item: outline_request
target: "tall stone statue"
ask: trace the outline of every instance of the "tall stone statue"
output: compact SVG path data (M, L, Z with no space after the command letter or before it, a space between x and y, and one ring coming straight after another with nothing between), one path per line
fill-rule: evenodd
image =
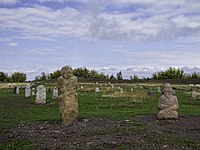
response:
M71 67L67 66L64 66L61 71L61 76L59 77L57 82L58 92L59 108L62 122L65 123L70 123L76 121L78 114L78 105L77 84L78 84L77 77L73 75L73 71Z
M176 96L174 94L173 96L173 91L172 87L169 83L165 83L163 87L163 92L164 94L160 97L158 107L159 111L157 115L157 118L160 119L174 119L178 118L178 115L177 110L179 106L178 105L178 100Z

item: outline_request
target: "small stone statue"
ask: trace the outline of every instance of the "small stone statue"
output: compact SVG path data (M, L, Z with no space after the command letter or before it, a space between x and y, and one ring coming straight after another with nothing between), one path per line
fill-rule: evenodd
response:
M53 90L52 97L52 99L57 99L58 97L58 91L56 85Z
M178 105L178 100L176 96L174 94L173 96L173 91L172 87L169 83L165 83L163 87L163 93L165 94L160 97L158 106L159 112L158 111L157 118L160 119L174 119L178 118L178 115L177 110L179 106Z
M58 79L57 85L58 89L59 111L60 110L61 119L63 123L70 123L76 121L78 114L78 103L77 88L78 80L77 82L77 77L73 75L73 71L71 67L67 66L64 66L61 71L61 75Z
M45 104L46 102L46 89L44 85L39 85L37 88L36 98L35 103L38 104Z
M25 97L30 97L31 95L31 88L30 90L31 86L30 83L28 83L26 84L25 93Z

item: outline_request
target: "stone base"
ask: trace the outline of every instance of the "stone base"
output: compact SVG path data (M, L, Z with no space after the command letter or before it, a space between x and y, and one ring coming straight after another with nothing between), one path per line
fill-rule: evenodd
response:
M161 120L164 119L178 119L178 115L177 111L166 111L160 110L158 114L157 115L157 119Z

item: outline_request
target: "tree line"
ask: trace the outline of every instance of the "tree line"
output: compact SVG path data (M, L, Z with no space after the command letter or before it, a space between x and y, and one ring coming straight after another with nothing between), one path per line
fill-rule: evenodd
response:
M200 79L200 73L192 72L194 73L188 74L184 73L184 70L171 67L166 70L167 71L163 71L157 72L152 74L152 77L142 78L143 79L139 78L135 73L133 76L130 76L129 80L134 81L141 81L156 80L175 79ZM74 69L74 75L78 77L87 78L101 79L112 80L124 80L123 77L122 73L120 70L115 77L112 73L110 76L103 73L99 73L95 70L90 70L84 67L85 68L78 68ZM0 74L0 82L22 82L26 81L26 74L19 72L15 72L9 76L9 75L1 71ZM39 75L35 77L35 80L42 80L57 79L61 74L61 70L58 70L51 73L47 73L43 72Z
M9 76L8 74L1 71L0 74L0 82L25 82L26 80L26 74L19 72L15 72Z
M179 69L178 67L178 69L171 67L169 68L165 71L157 72L158 73L153 73L152 78L153 80L157 80L172 79L196 79L200 78L200 73L192 72L194 73L188 74L184 73L184 70L183 69Z
M95 70L90 70L84 67L85 68L78 68L74 69L73 74L78 77L87 78L105 79L116 80L123 80L122 76L122 72L117 73L116 77L112 74L111 76L107 75L106 75L103 73L99 73ZM44 72L40 73L42 74L37 76L36 75L35 80L40 80L57 79L61 74L61 70L58 70L54 72L49 74Z
M142 79L140 78L135 74L131 76L130 76L129 80L134 81L141 81L156 80L175 79L196 79L200 78L200 73L192 72L194 73L188 74L184 73L184 70L171 67L166 70L167 71L163 71L157 72L152 74L152 77L142 78ZM77 68L75 69L74 70L74 75L78 77L87 78L107 79L110 80L123 80L123 76L121 71L118 72L115 77L112 73L110 76L102 73L99 73L95 70L90 70L86 68ZM37 78L34 79L38 80L57 79L61 74L61 70L58 70L54 72L49 74L44 74L46 73L42 72L41 75L35 77Z

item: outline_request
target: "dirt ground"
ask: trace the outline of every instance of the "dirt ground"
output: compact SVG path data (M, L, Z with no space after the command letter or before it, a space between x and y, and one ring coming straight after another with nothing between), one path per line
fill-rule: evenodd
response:
M79 119L76 123L68 125L64 125L58 122L47 121L39 122L28 124L21 124L9 129L4 130L3 134L0 138L0 143L6 143L14 141L26 140L32 142L34 145L34 149L83 149L83 150L90 149L132 149L154 149L152 150L161 149L173 149L177 150L182 149L200 149L200 117L188 116L180 116L180 120L164 120L160 121L155 118L155 116L139 116L128 119L130 120L118 120L102 118L85 118Z

